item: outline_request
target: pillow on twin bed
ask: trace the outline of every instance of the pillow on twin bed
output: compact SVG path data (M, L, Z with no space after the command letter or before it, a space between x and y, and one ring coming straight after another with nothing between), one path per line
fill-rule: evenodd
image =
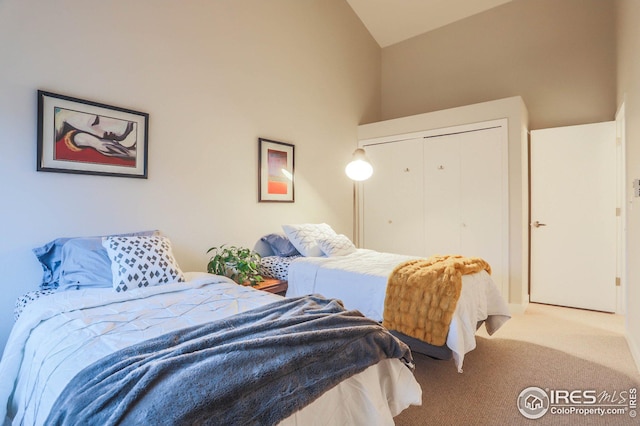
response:
M60 269L62 250L64 244L72 238L58 238L40 247L32 249L32 251L40 263L43 270L43 274L42 281L39 287L41 290L45 290L57 288L60 274L59 268Z
M280 256L266 256L261 258L260 265L260 274L264 277L269 277L276 278L283 281L288 281L288 272L291 262L298 258L302 257L298 254L293 256L284 257Z
M62 253L64 245L68 242L81 237L72 237L70 238L58 238L40 247L34 248L32 251L40 263L43 270L43 276L41 284L39 286L41 290L58 288L59 284L61 270L61 266L63 259ZM117 234L119 236L155 235L158 231L153 230L151 231L145 231L123 234ZM82 238L83 240L92 239L101 244L102 236Z
M274 233L263 236L260 241L267 243L273 252L276 256L285 257L295 256L300 254L293 244L291 242L285 235L277 233Z
M162 236L138 236L136 237L106 237L102 239L102 244L106 250L111 263L111 270L113 277L113 286L116 291L126 291L131 289L157 285L174 282L185 282L185 277L173 255L169 239Z
M326 223L322 223L320 224L308 224L286 225L282 225L283 230L293 245L303 256L312 257L320 257L324 255L317 243L317 240L329 237L334 237L338 234Z
M333 237L322 238L317 240L318 245L323 253L327 256L331 257L336 256L342 256L350 254L356 251L356 248L352 241L346 236L342 234L340 234Z
M60 266L59 287L60 290L65 290L82 287L111 287L113 279L111 269L111 262L108 257L107 252L102 245L102 238L76 238L70 240L63 245L62 250L62 258Z

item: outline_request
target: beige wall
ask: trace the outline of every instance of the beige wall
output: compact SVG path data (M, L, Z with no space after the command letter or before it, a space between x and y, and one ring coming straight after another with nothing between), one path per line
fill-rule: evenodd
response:
M208 247L225 243L252 246L262 234L279 230L282 223L326 221L348 236L352 231L352 184L342 172L357 144L357 124L380 119L380 49L344 0L235 0L231 1L117 0L102 2L75 0L2 0L0 4L0 204L0 351L13 323L13 302L22 293L36 288L40 273L30 249L58 236L97 235L157 227L172 239L178 260L184 270L205 270ZM148 180L36 172L36 93L37 88L150 113ZM257 203L257 176L258 136L295 144L296 203Z
M617 5L618 53L617 94L618 104L625 103L626 139L626 182L627 188L625 208L627 223L627 313L626 319L629 345L640 370L640 266L638 262L640 258L640 198L633 197L632 192L634 179L640 178L640 84L638 80L640 73L640 27L638 23L640 19L640 3L636 0L618 0Z
M616 109L615 88L615 21L613 1L593 0L515 0L509 3L406 41L382 49L382 119L389 119L514 96L521 96L529 110L530 128L534 129L612 120Z

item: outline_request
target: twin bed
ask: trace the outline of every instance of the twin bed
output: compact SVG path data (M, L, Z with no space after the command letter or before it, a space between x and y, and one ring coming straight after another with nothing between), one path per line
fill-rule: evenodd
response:
M60 239L34 250L45 272L40 290L23 297L16 310L16 321L0 363L0 417L7 424L149 423L190 424L221 424L228 418L239 424L393 424L393 417L409 406L422 404L421 388L414 378L411 352L403 340L419 351L445 359L451 352L460 372L465 354L475 347L475 329L483 321L491 334L509 317L508 309L487 272L466 275L445 346L434 348L401 335L399 340L379 323L382 319L386 281L392 268L410 257L359 249L324 224L284 226L286 234L265 236L256 246L270 275L289 281L286 298L236 284L228 278L199 272L182 272L173 256L169 240L153 232L103 237Z
M316 297L287 298L241 286L224 277L198 272L182 272L172 256L169 240L154 234L81 239L61 239L35 250L46 273L39 292L22 305L0 362L0 416L6 424L223 424L231 418L234 424L393 424L393 417L412 404L421 405L421 388L413 376L411 352L380 325L354 311L347 311L335 300ZM77 267L85 261L91 270Z
M336 234L330 226L325 224L284 225L284 233L275 233L264 236L256 243L254 250L262 256L265 273L288 282L287 298L310 294L319 294L341 300L347 309L355 309L372 319L382 322L388 281L391 273L397 266L417 257L356 248L344 235ZM412 350L439 359L453 359L457 368L461 373L465 354L476 348L475 334L477 329L483 324L490 335L499 329L510 317L509 308L489 274L485 270L476 273L463 275L461 291L449 328L449 332L444 345L433 345L392 330L394 334L407 343Z

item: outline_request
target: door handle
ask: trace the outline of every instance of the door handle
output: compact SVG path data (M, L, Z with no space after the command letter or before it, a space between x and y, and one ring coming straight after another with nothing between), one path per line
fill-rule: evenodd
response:
M536 228L543 226L548 226L544 223L540 223L539 221L536 221L531 224L531 225Z

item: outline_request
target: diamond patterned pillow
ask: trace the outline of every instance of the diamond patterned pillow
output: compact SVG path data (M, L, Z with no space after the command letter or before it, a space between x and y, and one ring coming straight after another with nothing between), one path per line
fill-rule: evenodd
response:
M181 282L185 281L184 275L180 269L173 255L169 239L162 236L139 236L135 237L103 237L102 244L106 249L111 262L111 267L113 278L113 286L116 291L123 292L128 290L174 282Z
M330 257L335 256L342 256L350 254L356 251L356 248L352 241L346 236L342 234L340 234L333 237L325 238L317 240L318 245L324 254Z
M323 252L320 249L317 243L317 240L336 236L336 232L326 223L319 224L310 224L288 225L283 225L282 227L286 235L294 246L303 256L312 257L318 257L323 256Z

